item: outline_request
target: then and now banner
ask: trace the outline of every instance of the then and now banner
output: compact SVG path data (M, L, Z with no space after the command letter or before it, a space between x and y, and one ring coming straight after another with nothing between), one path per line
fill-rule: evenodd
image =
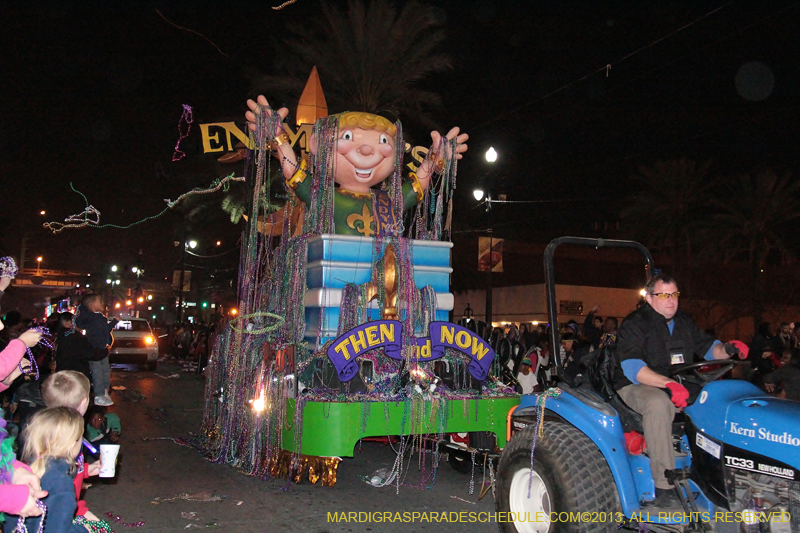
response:
M359 369L356 358L372 350L383 348L386 355L393 359L404 360L401 350L402 330L402 322L394 320L381 320L366 323L356 327L337 338L327 350L327 354L337 371L340 381L345 382L349 381L357 374ZM431 322L429 329L429 337L415 338L416 352L411 360L421 362L436 360L444 356L446 348L450 348L468 356L470 360L467 367L471 375L480 382L485 380L495 356L494 352L486 341L470 330L450 322Z

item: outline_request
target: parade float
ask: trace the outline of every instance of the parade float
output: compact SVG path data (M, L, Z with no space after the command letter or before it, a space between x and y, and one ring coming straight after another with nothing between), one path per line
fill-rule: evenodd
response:
M442 456L441 444L456 432L490 432L496 436L495 450L506 445L506 416L520 398L497 378L500 366L489 343L474 331L447 321L454 303L450 288L452 242L450 236L457 165L468 139L455 128L444 137L433 131L431 149L412 148L404 142L401 124L376 115L350 112L329 115L314 71L301 101L297 117L314 115L313 129L299 121L296 132L286 121L287 109L273 111L264 97L251 101L249 150L244 151L247 184L252 194L242 241L238 292L239 314L219 336L208 367L203 428L208 458L235 466L252 475L335 484L340 460L352 456L361 439L383 437L391 442L398 456L384 484L401 483L412 453L420 454L421 484L430 482ZM276 186L286 203L279 211L269 211Z

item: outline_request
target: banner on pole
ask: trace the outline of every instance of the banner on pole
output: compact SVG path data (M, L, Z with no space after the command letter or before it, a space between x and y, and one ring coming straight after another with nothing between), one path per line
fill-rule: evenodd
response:
M187 270L184 270L184 276L182 292L189 292L191 284L191 271ZM175 291L179 290L181 274L181 270L174 270L173 273L172 289Z
M504 239L484 237L479 237L478 250L478 271L483 272L489 271L490 265L492 272L503 272L503 245Z

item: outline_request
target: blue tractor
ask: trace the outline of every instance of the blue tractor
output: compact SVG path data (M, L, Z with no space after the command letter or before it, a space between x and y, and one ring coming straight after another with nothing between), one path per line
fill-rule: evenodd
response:
M524 395L510 422L516 431L503 452L498 468L496 505L506 522L499 523L503 531L520 533L641 531L662 532L706 531L787 533L800 531L800 404L768 396L750 382L734 379L718 380L741 362L726 360L698 363L681 368L675 378L704 385L698 397L673 424L673 442L677 452L675 469L669 472L682 501L683 510L652 508L655 491L647 454L633 455L628 451L620 413L595 390L558 383L560 392ZM648 275L652 270L652 259L646 248L636 242L564 237L552 241L544 254L550 325L557 325L553 271L553 252L562 243L597 246L619 246L637 249L644 255ZM551 346L560 346L557 327L551 327ZM556 356L556 375L563 374Z

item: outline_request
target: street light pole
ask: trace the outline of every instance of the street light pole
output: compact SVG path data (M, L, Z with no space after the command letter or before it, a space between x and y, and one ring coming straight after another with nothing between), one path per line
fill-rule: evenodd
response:
M493 304L493 286L492 282L493 260L493 236L491 212L492 205L491 192L487 189L485 203L486 203L487 233L489 241L488 260L488 268L486 274L486 279L485 312L487 327L491 335L493 314L492 312ZM485 153L485 160L492 165L497 161L498 155L497 151L491 146ZM479 201L478 191L474 191L475 196Z
M183 302L183 291L185 271L186 244L186 235L184 235L182 246L181 267L179 285L178 289L179 291L179 299L177 315L177 321L179 324L182 320Z
M489 254L488 267L486 275L486 286L485 311L487 326L491 332L492 324L493 294L492 272L493 268L493 238L491 214L491 194L487 192L486 205L487 227L487 232L489 240Z
M183 291L185 275L185 260L188 247L193 249L197 246L197 242L195 240L187 241L187 235L185 231L182 244L181 269L179 292L178 318L178 322L182 322L183 310Z

